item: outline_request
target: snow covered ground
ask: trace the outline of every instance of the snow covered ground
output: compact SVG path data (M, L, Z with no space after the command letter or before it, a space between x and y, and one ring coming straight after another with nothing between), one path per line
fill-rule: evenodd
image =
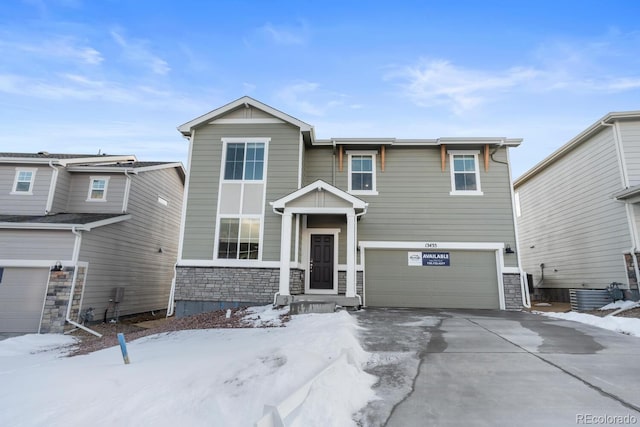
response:
M587 324L633 336L640 337L640 319L636 318L631 318L611 316L600 317L584 313L574 312L563 313L547 312L537 312L540 314L554 318L574 321ZM601 308L601 310L607 310L625 308L633 307L636 303L619 301Z
M125 366L118 346L86 355L67 358L63 346L74 343L72 337L60 335L27 335L0 341L0 426L78 426L82 425L189 426L252 426L262 415L264 404L276 404L341 355L342 349L352 349L358 364L364 366L369 356L361 347L356 337L357 323L346 311L330 314L310 314L294 316L286 327L272 328L192 330L152 335L127 344L131 364ZM305 403L286 421L293 426L355 426L352 415L376 397L371 388L376 378L341 360L314 381ZM277 322L280 313L267 307L254 309L254 322Z

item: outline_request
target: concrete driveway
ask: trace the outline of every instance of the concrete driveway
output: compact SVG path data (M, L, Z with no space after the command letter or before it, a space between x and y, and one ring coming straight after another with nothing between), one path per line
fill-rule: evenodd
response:
M581 324L523 312L411 309L367 309L356 313L356 317L363 328L361 332L362 344L372 355L367 370L380 378L376 390L381 399L370 404L361 414L365 426L555 426L640 424L640 339Z

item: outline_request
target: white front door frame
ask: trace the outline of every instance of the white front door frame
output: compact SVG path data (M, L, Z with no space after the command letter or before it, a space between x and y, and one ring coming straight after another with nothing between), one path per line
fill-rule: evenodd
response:
M338 295L338 262L339 240L339 233L342 231L338 228L306 228L303 233L303 247L304 249L302 262L305 273L305 294L329 294ZM334 235L334 245L333 276L333 289L328 290L310 289L310 273L311 243L311 235L315 234L322 235Z

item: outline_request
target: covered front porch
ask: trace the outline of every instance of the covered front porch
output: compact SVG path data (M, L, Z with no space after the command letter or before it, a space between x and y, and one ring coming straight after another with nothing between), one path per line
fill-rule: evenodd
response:
M367 203L323 181L319 180L271 203L274 212L281 215L281 228L279 289L274 300L277 305L287 305L295 301L332 301L341 306L358 307L363 303L360 294L362 273L357 271L357 219L366 213ZM292 282L292 276L300 279Z

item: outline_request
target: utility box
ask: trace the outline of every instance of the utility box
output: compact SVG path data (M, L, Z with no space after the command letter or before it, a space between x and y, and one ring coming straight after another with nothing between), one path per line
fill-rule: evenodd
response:
M114 302L116 303L120 303L122 302L124 298L125 288L123 287L116 287L114 290Z

